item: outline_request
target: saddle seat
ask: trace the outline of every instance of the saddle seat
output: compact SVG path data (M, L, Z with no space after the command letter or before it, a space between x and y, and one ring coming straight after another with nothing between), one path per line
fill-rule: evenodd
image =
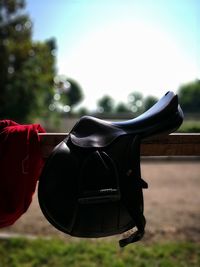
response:
M117 137L124 135L138 135L143 138L156 134L166 133L174 131L179 127L183 120L183 113L178 103L178 97L174 93L169 91L154 105L148 110L139 116L135 118L125 121L117 122L113 122L107 121L90 116L84 116L79 120L70 133L70 138L73 144L77 146L82 147L88 148L93 147L99 148L104 147L112 143Z

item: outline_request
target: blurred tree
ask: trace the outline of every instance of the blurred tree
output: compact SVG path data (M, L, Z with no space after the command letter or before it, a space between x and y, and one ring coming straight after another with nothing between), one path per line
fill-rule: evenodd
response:
M121 102L119 103L118 103L115 109L116 112L119 113L129 113L130 111L130 109L129 109L127 104Z
M79 110L77 112L78 115L81 116L87 115L91 113L89 111L86 107L83 107L79 108Z
M41 115L44 110L48 110L48 104L51 98L53 86L53 79L55 72L55 50L56 48L54 39L43 42L32 42L32 23L27 15L23 14L23 10L25 6L25 0L1 0L0 3L0 85L0 117L14 119L19 121L23 121L29 119L33 116Z
M143 112L144 110L143 101L144 103L143 95L139 92L135 91L137 92L134 92L130 94L129 93L128 100L128 106L130 110L134 113L139 114Z
M152 96L147 96L144 100L144 107L145 111L151 108L158 100L156 97Z
M200 80L195 80L195 81L182 85L179 89L178 93L181 106L184 112L193 113L199 113L200 111Z
M70 85L68 93L67 92L68 102L69 106L72 108L76 105L83 99L83 95L81 87L78 83L78 82L73 79L69 78L66 80L68 81Z
M114 111L114 101L110 96L106 95L102 97L97 103L98 108L100 112L105 113L110 113Z
M54 104L55 106L56 102L60 104L61 110L59 111L62 111L62 107L67 107L68 105L68 112L73 110L73 109L76 105L80 103L80 102L83 98L82 88L81 87L78 83L78 82L73 79L69 78L68 78L64 75L57 75L54 80L55 84L55 91L54 100Z

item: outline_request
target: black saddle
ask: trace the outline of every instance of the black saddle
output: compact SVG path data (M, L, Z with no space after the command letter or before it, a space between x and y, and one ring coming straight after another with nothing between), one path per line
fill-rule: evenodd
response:
M136 118L123 122L110 122L102 120L89 116L82 117L76 124L65 139L59 144L55 148L47 161L40 177L38 191L38 196L41 209L48 220L53 225L58 229L73 236L82 237L100 237L118 234L125 232L136 226L137 230L127 238L120 240L120 246L124 246L130 243L140 240L144 234L146 220L143 214L143 194L142 189L147 187L147 183L141 178L140 161L140 143L143 138L163 133L167 134L176 130L181 124L183 120L183 114L178 102L178 97L172 92L168 92L150 109Z

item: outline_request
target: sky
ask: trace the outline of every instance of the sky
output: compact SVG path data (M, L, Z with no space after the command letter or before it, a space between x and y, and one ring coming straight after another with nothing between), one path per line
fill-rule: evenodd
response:
M33 23L33 39L42 41L54 37L57 44L57 73L77 80L81 86L84 94L82 105L90 109L95 109L97 100L103 96L108 95L115 99L116 103L127 102L127 97L131 92L138 91L144 96L151 95L160 97L170 90L176 92L181 84L200 78L200 25L200 0L50 0L27 0L27 10Z

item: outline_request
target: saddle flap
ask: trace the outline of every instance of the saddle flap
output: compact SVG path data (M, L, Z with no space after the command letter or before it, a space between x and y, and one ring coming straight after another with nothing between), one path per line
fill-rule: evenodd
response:
M113 201L117 201L120 199L119 180L118 173L116 169L115 165L113 161L105 152L101 152L97 150L93 152L90 156L86 158L84 162L80 171L79 190L79 196L78 201L80 204L103 203Z

